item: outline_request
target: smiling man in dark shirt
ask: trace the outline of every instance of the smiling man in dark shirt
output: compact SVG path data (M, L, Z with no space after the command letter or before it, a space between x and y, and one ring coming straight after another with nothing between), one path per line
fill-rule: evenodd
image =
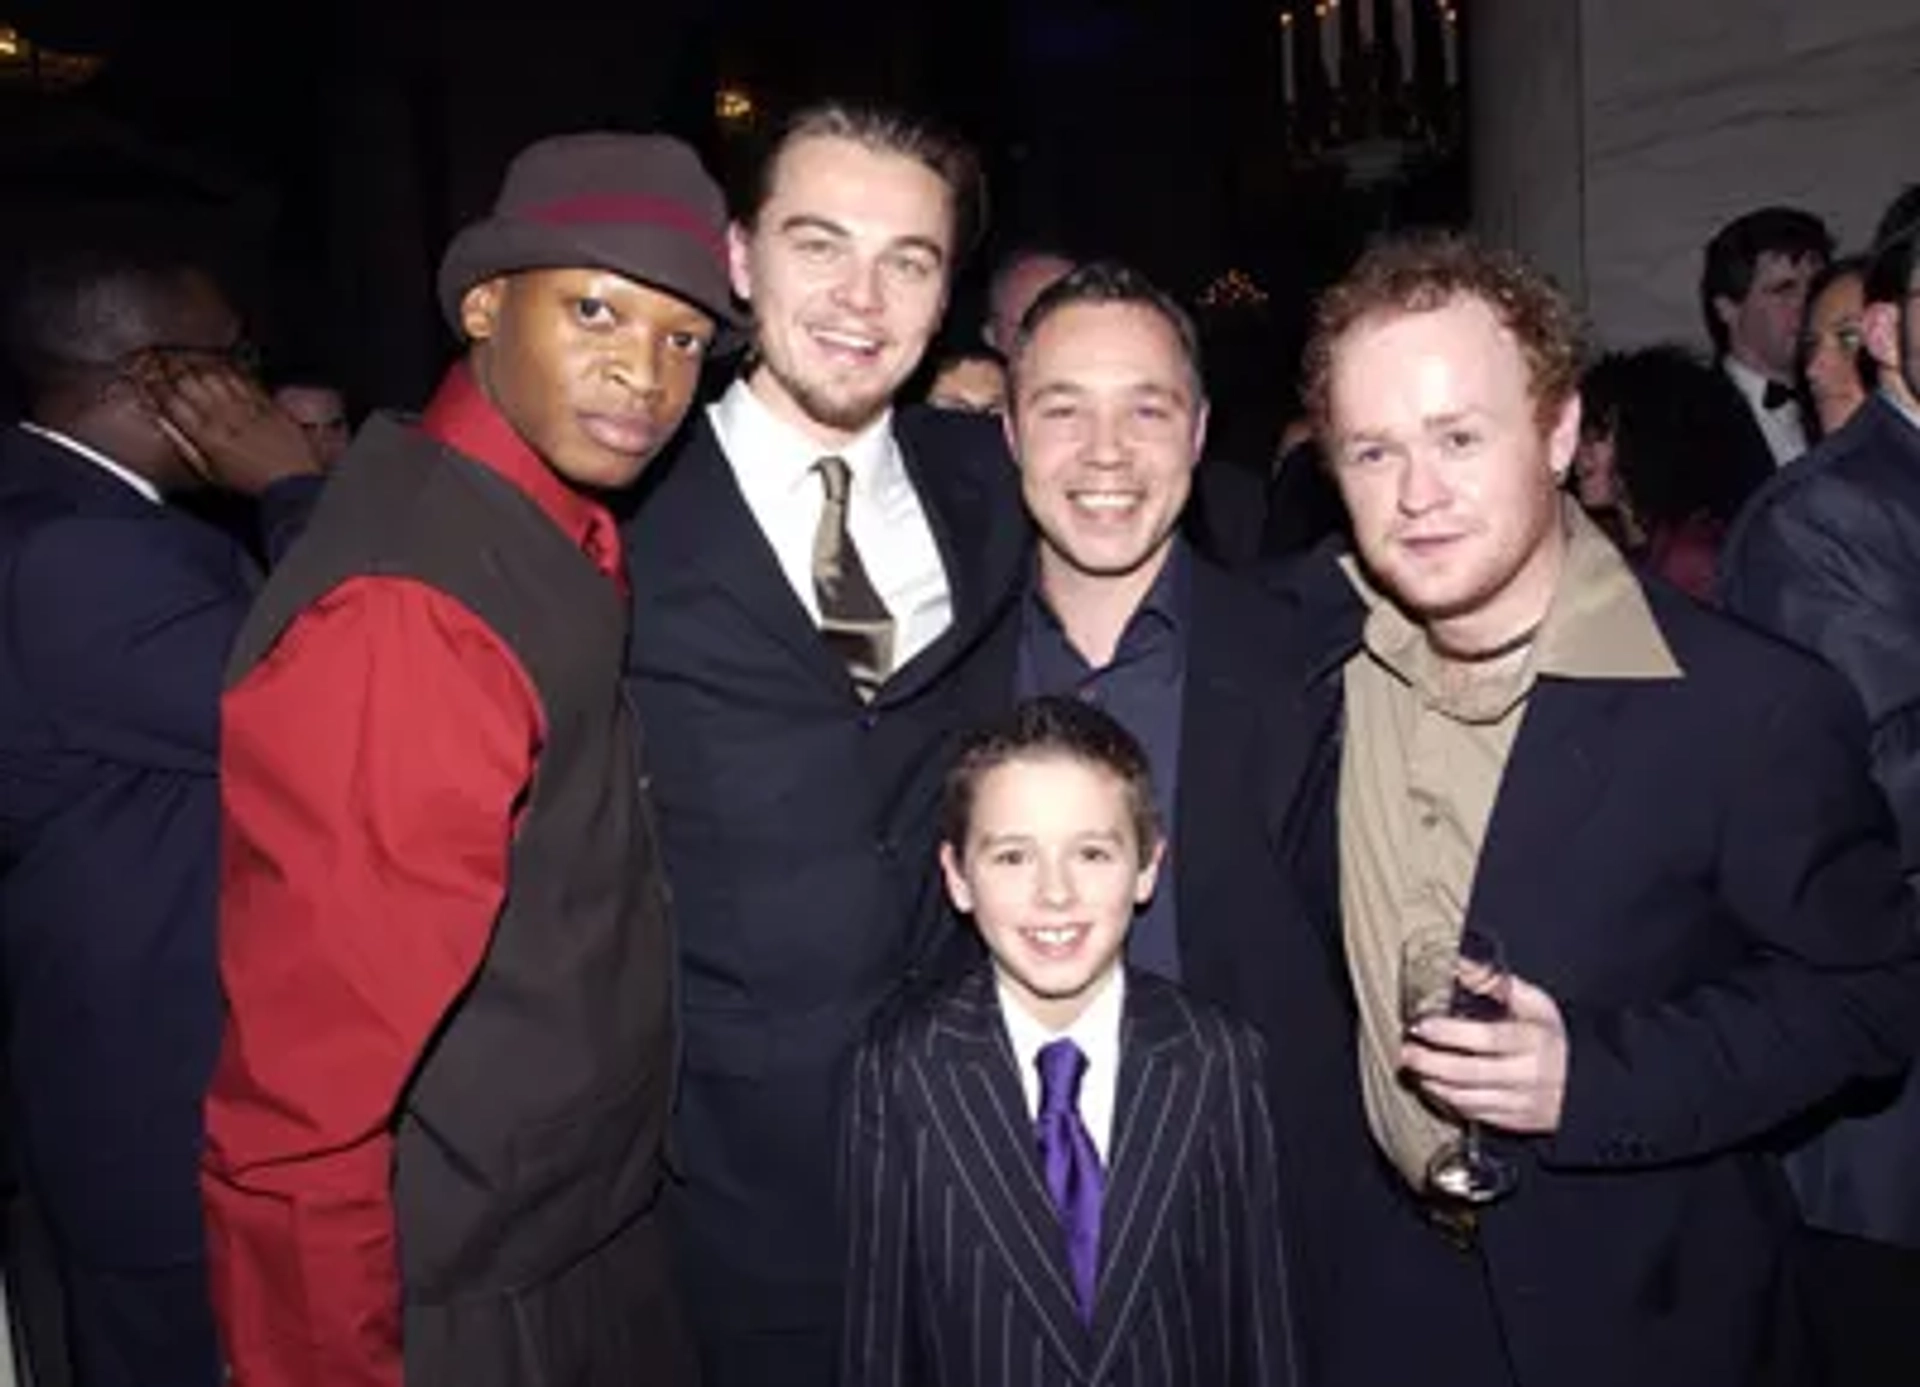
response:
M1027 313L1014 342L1008 432L1039 541L1031 588L1010 635L1009 691L1019 696L1070 693L1099 705L1129 729L1148 751L1168 842L1155 895L1131 928L1129 961L1180 981L1186 990L1237 1011L1266 1033L1279 1153L1295 1323L1313 1325L1311 1303L1325 1294L1351 1173L1367 1160L1354 1096L1327 1078L1347 1070L1350 1032L1338 961L1297 910L1270 848L1268 719L1284 716L1292 695L1283 671L1292 624L1282 603L1192 553L1176 531L1206 434L1207 404L1194 326L1176 302L1131 268L1093 262L1051 284Z

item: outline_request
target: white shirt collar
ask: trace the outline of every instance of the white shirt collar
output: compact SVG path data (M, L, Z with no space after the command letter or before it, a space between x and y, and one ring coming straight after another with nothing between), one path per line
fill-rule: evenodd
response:
M23 420L17 425L24 431L67 449L85 459L116 478L156 505L165 504L162 495L150 481L125 467L91 446L61 432L30 421Z
M811 470L823 456L838 455L848 463L853 489L877 497L888 487L905 483L904 465L892 432L892 409L885 410L842 449L828 450L785 419L780 418L743 378L737 379L709 409L709 417L724 450L733 459L751 459L751 466L770 487L797 493L804 487L818 487Z
M1032 1017L1003 981L995 980L998 1000L1030 1115L1038 1113L1041 1087L1035 1059L1043 1046L1063 1038L1072 1040L1088 1061L1078 1096L1079 1114L1103 1162L1110 1161L1126 983L1124 964L1120 965L1069 1028L1054 1033Z
M1769 385L1774 383L1750 366L1729 354L1723 357L1723 368L1728 376L1756 410L1765 412L1764 396Z

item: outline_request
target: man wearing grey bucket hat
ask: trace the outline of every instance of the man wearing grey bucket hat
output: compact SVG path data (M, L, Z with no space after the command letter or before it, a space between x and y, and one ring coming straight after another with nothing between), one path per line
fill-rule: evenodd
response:
M222 712L223 844L221 968L229 1005L203 1170L216 1307L235 1380L250 1387L516 1387L537 1382L691 1384L698 1378L656 1215L674 1065L673 949L649 806L636 773L638 732L619 684L630 611L619 536L598 494L629 485L678 428L694 395L702 359L734 318L724 261L724 200L689 148L661 136L582 134L538 142L513 161L492 213L459 232L442 262L438 297L467 348L417 423L376 417L338 465L300 545L263 591L233 651Z

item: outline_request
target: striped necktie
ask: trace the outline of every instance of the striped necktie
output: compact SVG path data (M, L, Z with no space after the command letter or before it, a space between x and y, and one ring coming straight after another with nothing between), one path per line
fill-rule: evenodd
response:
M814 541L812 573L822 635L846 665L861 700L870 700L891 671L894 622L870 579L848 532L850 472L845 459L828 455L814 465L823 483L824 501Z

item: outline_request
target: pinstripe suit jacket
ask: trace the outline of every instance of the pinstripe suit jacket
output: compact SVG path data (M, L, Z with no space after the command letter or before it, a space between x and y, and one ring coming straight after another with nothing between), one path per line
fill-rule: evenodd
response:
M1272 1387L1295 1382L1296 1353L1287 1310L1273 1147L1264 1093L1262 1043L1256 1033L1150 974L1129 971L1095 1310L1091 1326L1080 1319L1071 1288L1064 1236L1043 1182L1036 1139L988 967L981 967L876 1032L856 1062L845 1165L850 1257L842 1387Z

